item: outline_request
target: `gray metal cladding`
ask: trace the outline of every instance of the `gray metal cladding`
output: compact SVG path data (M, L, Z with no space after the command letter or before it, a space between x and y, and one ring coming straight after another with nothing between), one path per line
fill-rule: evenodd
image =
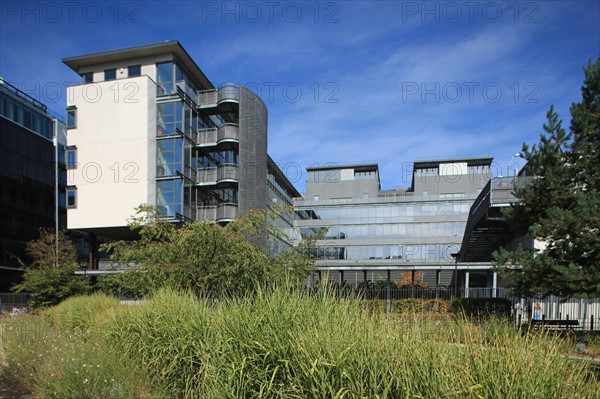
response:
M239 183L239 216L252 209L262 209L266 208L267 192L266 182L267 178L267 137L268 115L266 106L258 96L244 87L240 87L239 114L239 132L240 136L239 147L240 178Z

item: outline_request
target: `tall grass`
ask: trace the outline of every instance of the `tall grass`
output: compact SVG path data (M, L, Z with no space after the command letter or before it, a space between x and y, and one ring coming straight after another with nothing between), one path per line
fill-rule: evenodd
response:
M111 398L150 398L155 396L148 389L148 380L143 369L139 369L98 335L99 326L106 325L117 311L118 301L105 297L95 296L72 298L67 300L39 316L27 315L16 317L4 322L2 326L2 349L5 358L4 371L12 380L18 380L22 385L42 398L80 398L84 399Z
M520 398L598 398L600 383L590 374L587 362L574 362L562 354L560 339L543 334L524 334L504 320L490 320L482 324L445 317L422 317L418 312L395 317L370 309L360 299L340 299L323 290L314 295L281 286L258 291L247 297L215 304L197 299L193 295L166 290L160 291L139 306L125 307L107 306L104 316L84 317L85 322L52 322L61 331L76 331L79 340L100 345L82 351L77 360L51 363L61 371L53 377L62 381L62 397L93 397L75 393L81 387L81 372L92 370L80 364L93 348L107 358L96 369L106 370L106 381L122 372L120 394L104 388L99 398L160 397L211 398ZM44 397L53 397L41 382L48 374L44 367L28 366L17 372L35 374L36 389ZM33 365L36 354L48 348L42 346L23 355L14 352L9 355ZM140 375L138 380L127 377L127 368ZM26 324L41 321L27 317L21 320ZM51 318L61 319L60 312L54 311Z

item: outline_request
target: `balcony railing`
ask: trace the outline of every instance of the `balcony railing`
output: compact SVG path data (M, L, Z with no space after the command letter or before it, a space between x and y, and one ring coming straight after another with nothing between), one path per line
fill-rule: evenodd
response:
M239 126L236 124L226 124L219 128L217 132L217 142L219 143L225 141L239 141Z
M236 124L227 124L217 129L217 128L204 129L198 130L197 134L196 143L200 146L212 146L216 145L221 142L239 142L239 126Z
M215 168L207 168L198 170L196 175L197 179L196 180L197 184L205 185L208 184L215 184L223 182L238 182L238 165L232 164L219 165L219 166Z
M215 106L224 101L231 101L238 102L240 99L240 89L238 85L232 84L225 84L214 90L198 91L198 99L197 103L199 107L206 107Z
M197 179L197 181L196 179L197 184L216 184L217 178L217 168L204 168L206 169L202 169L198 170L196 175Z
M223 222L230 221L236 218L237 216L238 205L230 203L224 203L218 205L216 211L216 222Z
M238 166L231 164L227 164L225 165L220 165L217 169L217 183L222 182L238 182Z
M233 203L223 203L218 205L206 206L200 206L196 208L196 220L200 221L219 222L226 222L230 221L234 219L238 216L238 205Z

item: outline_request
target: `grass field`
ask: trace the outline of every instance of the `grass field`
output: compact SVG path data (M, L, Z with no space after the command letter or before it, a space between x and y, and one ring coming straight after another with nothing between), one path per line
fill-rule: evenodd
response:
M2 343L5 353L5 368L41 398L423 398L599 398L600 383L594 375L589 360L574 360L564 354L571 346L562 338L543 334L523 334L507 321L493 320L477 323L452 317L445 313L425 315L413 312L391 315L368 307L359 299L338 299L324 291L311 295L283 286L242 299L209 303L188 294L166 290L160 291L140 305L122 306L115 299L99 295L73 298L39 315L19 316L4 324Z

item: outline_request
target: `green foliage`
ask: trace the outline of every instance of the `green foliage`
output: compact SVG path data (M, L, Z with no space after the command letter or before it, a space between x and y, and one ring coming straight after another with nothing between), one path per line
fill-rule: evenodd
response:
M97 322L97 317L105 317L109 311L116 311L119 305L119 299L99 293L95 293L87 296L79 296L68 298L56 306L45 310L41 313L42 317L51 325L67 331L86 331Z
M119 273L108 275L99 276L95 288L102 292L119 298L140 299L150 294L156 287L156 283L153 279L158 277L152 271L141 269L133 269L123 273Z
M207 383L206 378L209 356L208 343L215 338L210 335L207 313L209 309L192 294L180 294L167 288L158 291L144 303L119 313L106 331L105 340L123 353L129 356L131 362L143 364L155 385L166 387L172 397L194 397L194 387Z
M493 317L501 317L506 318L510 317L512 305L510 299L500 298L458 298L451 302L450 310L456 315L460 317L464 316L477 319Z
M384 314L366 311L360 299L341 299L324 289L312 294L284 284L279 284L246 296L217 302L198 300L195 295L164 289L139 305L106 309L105 317L97 314L85 332L77 325L54 323L51 329L42 317L23 316L7 327L2 343L10 370L20 379L31 384L35 394L42 397L87 398L177 397L188 398L414 398L597 398L600 384L590 373L590 363L586 360L574 362L562 353L561 338L545 334L523 334L509 322L495 319L476 324L462 318L428 319L412 314L390 318Z
M276 217L278 210L250 212L242 218L235 220L224 227L217 224L204 222L185 223L178 227L160 218L154 207L143 205L138 210L138 215L129 226L133 229L139 231L140 239L133 242L118 242L105 245L104 249L112 252L112 261L124 264L137 264L136 268L117 277L105 278L101 285L105 291L139 297L165 286L191 291L200 296L220 297L226 295L237 295L253 289L258 285L267 285L285 278L293 278L298 282L303 280L314 266L312 259L308 255L310 246L315 244L309 240L275 257L268 256L263 248L254 245L251 241L264 241L265 237L279 233L268 224L269 217Z
M430 313L446 313L449 309L449 302L443 299L421 299L416 298L412 299L391 300L390 312L395 313L413 313L417 314ZM365 302L368 309L383 312L387 311L387 300L369 300Z
M35 393L35 397L46 398L77 398L86 399L109 398L160 398L159 389L150 390L149 380L145 369L132 364L97 335L90 335L78 328L70 329L66 324L58 323L50 324L48 319L34 315L25 315L17 317L2 325L3 331L1 343L5 361L5 371L24 386ZM99 316L91 325L102 320Z
M40 230L40 237L36 240L27 243L26 251L32 261L23 277L23 282L14 286L13 291L30 293L29 308L35 310L54 305L71 296L84 294L89 292L89 285L84 279L75 276L74 272L78 268L76 251L74 246L61 231L58 236L58 266L57 262L56 239L54 232L47 230Z
M568 133L562 126L562 122L551 107L547 115L548 120L544 127L545 132L540 138L540 142L530 149L528 145L523 144L523 153L528 162L526 167L529 175L535 176L532 183L515 189L515 195L520 201L507 211L506 215L516 234L526 234L544 243L546 247L542 252L522 249L514 251L501 250L494 254L495 262L503 273L513 279L515 294L526 296L554 294L564 296L600 296L600 184L600 58L593 65L591 61L585 71L585 79L582 89L582 101L571 106L571 125Z

